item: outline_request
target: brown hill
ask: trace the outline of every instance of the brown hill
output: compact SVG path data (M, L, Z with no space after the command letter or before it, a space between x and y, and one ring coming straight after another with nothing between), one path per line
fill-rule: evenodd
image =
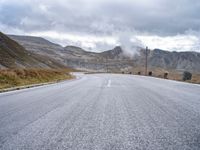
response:
M15 41L11 39L7 36L4 34L0 32L0 68L20 68L18 67L25 68L48 68L65 67L51 58L48 58L31 52L26 50L25 48Z

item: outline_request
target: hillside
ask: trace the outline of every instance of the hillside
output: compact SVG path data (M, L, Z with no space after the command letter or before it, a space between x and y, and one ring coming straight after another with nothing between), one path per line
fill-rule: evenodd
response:
M21 45L4 34L0 32L0 68L41 68L57 68L57 67L61 68L65 66L57 62L51 58L48 58L32 52L28 51Z
M12 40L2 33L0 33L0 61L1 67L7 67L11 68L18 67L26 67L31 66L37 64L37 60L36 60L30 56L32 55L26 51L24 47L23 47L13 40Z
M194 72L200 72L200 53L194 52L170 52L157 49L156 49L152 51L149 57L149 61L151 65L151 66L158 67L162 67L168 69L174 69L180 71L186 70Z
M175 70L180 72L185 71L190 71L195 73L199 73L200 71L200 53L196 52L171 52L158 49L153 49L155 50L149 50L148 53L148 66L151 68L156 68L154 67L170 70ZM140 52L140 54L136 57L135 58L137 66L141 66L143 67L145 63L145 51L143 48Z

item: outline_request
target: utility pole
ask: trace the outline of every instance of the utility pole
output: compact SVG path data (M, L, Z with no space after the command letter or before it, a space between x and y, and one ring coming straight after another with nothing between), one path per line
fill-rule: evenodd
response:
M148 47L146 47L145 58L145 74L147 77L147 69L148 63L147 65L148 61L147 63L148 51Z
M108 59L106 57L106 71L108 74Z

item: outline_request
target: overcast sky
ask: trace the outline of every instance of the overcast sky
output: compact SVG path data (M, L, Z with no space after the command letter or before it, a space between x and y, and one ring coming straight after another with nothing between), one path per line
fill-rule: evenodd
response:
M0 0L0 31L8 34L29 35L44 37L63 46L70 45L80 46L88 50L95 51L101 51L110 49L117 45L120 45L129 50L134 50L134 46L147 46L152 49L157 48L173 51L196 51L200 52L200 0Z

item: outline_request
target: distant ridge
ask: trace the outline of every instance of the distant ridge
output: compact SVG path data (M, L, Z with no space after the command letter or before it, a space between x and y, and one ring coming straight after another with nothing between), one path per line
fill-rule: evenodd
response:
M104 71L108 70L113 71L118 71L144 65L144 61L145 53L144 49L139 50L137 55L133 57L128 57L126 54L125 56L122 48L118 46L113 49L99 53L92 52L86 51L79 47L73 46L69 46L63 47L57 44L55 44L43 38L38 37L20 36L9 35L9 37L16 41L25 47L28 51L41 56L46 57L49 59L54 59L57 63L65 66L69 66L78 69L85 70ZM171 52L158 49L149 51L148 59L148 67L157 67L165 69L171 69L179 71L183 71L185 70L193 72L200 72L200 53L196 52Z

